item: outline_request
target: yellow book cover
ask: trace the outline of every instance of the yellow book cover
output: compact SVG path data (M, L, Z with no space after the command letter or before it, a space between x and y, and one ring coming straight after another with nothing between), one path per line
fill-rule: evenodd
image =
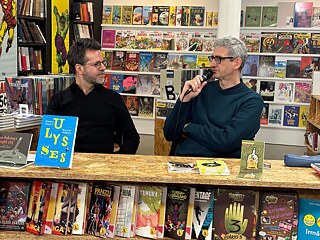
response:
M166 218L165 217L166 204L167 192L167 188L165 185L162 189L162 195L160 208L159 215L159 221L157 235L158 238L163 238L164 236L164 226Z
M206 12L206 25L207 27L211 27L213 24L212 25L213 19L213 12Z
M51 193L50 197L48 210L47 215L45 222L45 231L44 233L48 234L52 234L53 221L55 212L57 195L58 187L58 183L52 183Z
M120 23L123 25L131 25L132 23L132 15L133 7L131 6L123 5L125 6L121 6L121 19Z
M302 127L305 128L307 124L307 117L309 113L309 106L300 106L299 119L298 127Z
M197 60L197 68L205 68L210 67L210 62L208 58L208 56L204 55L198 55Z
M176 11L177 7L175 6L170 6L169 9L169 26L175 26L176 24Z
M212 14L212 27L217 28L218 26L218 11L213 11Z
M230 175L230 171L226 163L222 160L208 160L202 159L204 160L196 160L196 166L198 169L200 174L203 175Z
M193 213L194 209L195 193L195 188L190 188L190 193L188 209L186 225L185 239L191 239L192 227Z

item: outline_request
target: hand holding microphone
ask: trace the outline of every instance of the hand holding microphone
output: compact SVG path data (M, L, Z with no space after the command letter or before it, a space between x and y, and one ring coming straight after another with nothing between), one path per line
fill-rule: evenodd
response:
M186 96L193 91L195 91L193 92L199 91L198 95L204 86L202 83L207 81L208 80L213 76L214 72L210 69L205 69L202 76L196 76L193 80L187 81L184 87L184 88L188 85L189 87L181 97L180 95L180 100L185 102L190 101L190 100L192 97L189 99L185 99ZM194 95L193 97L195 97Z

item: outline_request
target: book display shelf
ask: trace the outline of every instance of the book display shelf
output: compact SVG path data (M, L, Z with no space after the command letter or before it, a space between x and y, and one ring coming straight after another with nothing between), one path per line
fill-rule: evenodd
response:
M307 148L307 154L310 155L319 155L319 145L320 137L319 139L320 127L320 96L318 95L311 95L311 100L309 114L307 118L306 123L305 144Z
M231 176L209 176L197 174L192 174L192 178L189 173L168 173L167 166L168 160L183 162L188 163L197 161L195 158L159 156L141 156L98 154L92 154L74 153L73 168L69 170L46 168L35 166L29 166L18 171L12 169L8 169L0 172L0 179L28 179L49 180L53 181L58 180L67 181L74 180L82 182L103 181L117 185L128 184L163 186L183 186L192 187L197 186L232 189L255 190L262 191L271 190L275 192L297 192L300 197L311 197L315 199L319 198L319 178L315 171L310 168L293 168L285 167L283 161L265 161L271 165L271 170L265 170L260 181L242 180L236 178L239 171L240 160L224 159L231 172ZM7 231L0 231L0 239L11 239L20 237L26 239L35 239L35 237L42 239L63 239L67 236L50 235L46 234L39 237L29 232ZM68 237L74 239L96 239L96 236L82 235L77 236L73 235ZM125 167L116 167L124 164L122 162L131 162ZM134 237L134 239L144 239L140 237Z
M50 28L46 27L49 25L50 13L48 13L46 9L50 9L50 1L44 0L19 0L16 1L17 7L17 24L18 46L18 75L22 76L40 74L47 74L50 70L51 58L49 49L51 43Z
M212 53L212 44L217 32L217 25L213 26L213 11L218 9L217 3L204 2L200 5L195 2L183 4L179 6L167 1L162 1L155 4L140 2L111 2L104 0L102 10L101 41L104 57L110 63L106 74L106 86L122 94L139 133L146 134L154 134L154 126L156 111L156 99L160 98L160 69L179 69L186 68L193 69L209 66L208 56ZM210 21L205 18L210 18Z

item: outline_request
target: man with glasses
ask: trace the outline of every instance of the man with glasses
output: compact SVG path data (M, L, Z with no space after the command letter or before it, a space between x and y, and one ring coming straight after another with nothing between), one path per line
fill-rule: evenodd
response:
M240 158L242 140L253 140L260 127L260 116L263 106L263 101L260 95L247 87L241 80L241 72L247 57L247 51L245 45L238 39L231 36L215 40L213 55L208 58L211 60L210 67L213 72L213 76L211 81L203 81L202 76L197 76L193 79L186 82L178 99L172 111L166 119L164 127L164 132L165 138L169 141L173 141L172 155L185 156L212 157Z
M140 139L126 106L120 94L103 86L104 78L104 73L107 63L102 56L100 43L93 39L85 38L74 42L69 51L68 57L69 65L75 76L75 82L66 89L54 95L50 100L46 114L70 116L77 116L79 120L75 145L75 152L108 153L113 153L114 149L114 142L118 143L120 147L119 153L128 154L135 154L139 144Z

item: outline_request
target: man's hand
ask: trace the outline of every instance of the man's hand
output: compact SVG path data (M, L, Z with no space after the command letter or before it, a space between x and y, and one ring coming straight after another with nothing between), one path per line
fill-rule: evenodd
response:
M196 97L200 93L202 89L207 83L206 81L202 82L203 78L199 75L198 75L193 79L185 82L185 83L179 98L180 98L180 101L187 102L189 102L192 98ZM185 93L191 86L192 90L188 95L184 96Z
M226 208L225 213L225 229L228 231L226 232L240 234L242 235L245 231L247 227L248 221L248 219L243 219L244 210L244 206L239 203L234 202L232 206L232 204L230 204L229 208Z

